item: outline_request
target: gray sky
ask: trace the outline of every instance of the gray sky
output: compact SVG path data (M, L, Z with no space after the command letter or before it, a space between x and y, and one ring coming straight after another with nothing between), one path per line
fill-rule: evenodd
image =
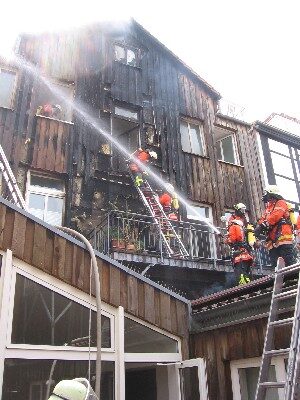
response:
M149 2L116 0L112 2L91 0L80 2L65 0L51 0L51 2L41 2L36 0L18 1L12 0L1 5L1 15L7 14L6 23L1 22L0 31L0 52L7 51L17 33L66 28L97 20L132 16L217 90L221 93L224 99L245 107L245 119L250 122L256 119L264 120L271 112L282 112L300 118L300 110L298 96L300 89L299 23L300 17L300 2L288 0L282 1L257 0L247 1L222 0L196 1L187 0L182 2L155 0Z

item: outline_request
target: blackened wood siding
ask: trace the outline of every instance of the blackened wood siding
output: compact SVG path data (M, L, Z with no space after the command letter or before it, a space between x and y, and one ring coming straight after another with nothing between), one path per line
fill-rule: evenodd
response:
M89 281L90 259L89 253L79 246L68 240L65 234L61 236L25 215L6 205L0 202L0 250L10 249L15 257L85 292L89 294ZM153 286L98 257L97 260L101 273L102 300L116 307L123 306L125 311L148 322L183 338L183 357L188 358L188 305ZM92 293L95 295L93 287Z

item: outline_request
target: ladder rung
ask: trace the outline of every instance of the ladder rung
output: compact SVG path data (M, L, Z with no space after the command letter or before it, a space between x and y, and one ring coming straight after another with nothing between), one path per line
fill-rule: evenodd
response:
M298 263L296 264L295 264L288 266L282 268L277 271L277 274L284 274L297 271L300 270L300 264Z
M284 388L285 384L285 382L262 382L264 383L260 383L259 386L267 388Z
M291 324L293 323L294 319L293 317L289 318L288 318L280 320L274 321L269 323L270 326L281 326Z
M281 349L275 350L265 351L265 356L271 356L271 357L275 356L288 355L290 350L290 348L285 348L287 349Z
M294 296L297 294L297 289L292 289L294 290L291 290L274 295L274 298L278 300L286 299Z

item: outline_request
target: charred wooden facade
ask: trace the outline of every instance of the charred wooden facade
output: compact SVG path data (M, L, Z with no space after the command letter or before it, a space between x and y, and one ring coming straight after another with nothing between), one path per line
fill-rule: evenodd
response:
M255 219L260 210L261 179L256 148L248 124L217 114L219 93L186 66L173 54L133 20L130 24L93 26L75 32L22 37L18 50L19 58L12 68L16 73L16 87L10 107L0 107L0 139L24 193L28 190L28 172L47 174L63 181L65 188L64 223L87 233L101 220L101 210L107 209L110 201L116 207L124 209L125 201L131 211L141 211L142 207L137 206L135 189L128 179L125 162L126 156L104 136L99 133L98 128L102 129L132 152L139 146L153 148L158 154L158 159L154 167L160 176L174 184L177 190L193 204L210 207L214 224L219 225L220 216L237 202L243 202L249 206L251 218ZM50 99L63 107L63 115L58 119L36 115L37 108ZM186 149L181 123L190 130L191 125L199 128L196 150L192 143ZM231 136L236 157L229 163L221 150L220 139ZM50 95L49 82L60 91ZM183 206L180 212L185 219L186 211ZM67 98L60 98L61 89Z

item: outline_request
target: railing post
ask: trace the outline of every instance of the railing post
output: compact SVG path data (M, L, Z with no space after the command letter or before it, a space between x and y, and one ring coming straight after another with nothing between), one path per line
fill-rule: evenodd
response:
M110 252L110 212L108 212L107 230L107 253L109 256Z

